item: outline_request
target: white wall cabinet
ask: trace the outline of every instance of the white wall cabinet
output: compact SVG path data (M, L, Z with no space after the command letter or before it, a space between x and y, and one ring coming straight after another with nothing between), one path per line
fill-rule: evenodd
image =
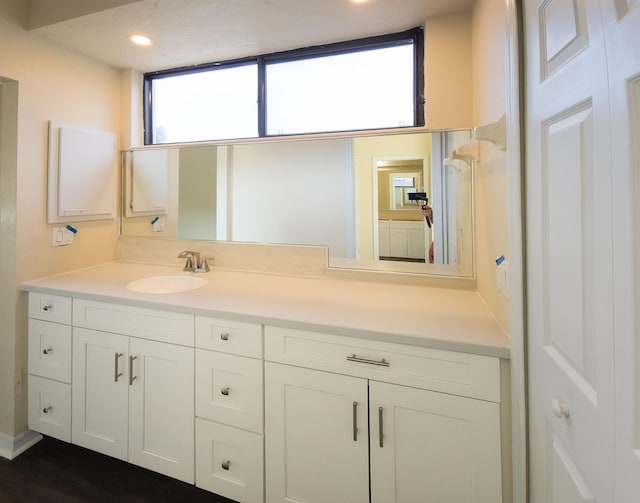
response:
M194 461L193 384L193 348L74 327L73 357L74 361L73 373L72 442L77 444L193 484Z

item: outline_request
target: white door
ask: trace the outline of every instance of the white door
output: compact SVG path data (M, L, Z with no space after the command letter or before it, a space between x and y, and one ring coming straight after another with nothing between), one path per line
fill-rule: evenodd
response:
M128 357L128 337L120 335L78 328L73 328L72 410L72 443L127 461L128 378L126 364Z
M406 503L431 502L481 503L502 501L499 404L490 402L401 386L370 381L370 409L371 503Z
M194 482L194 349L186 347L135 338L131 338L129 352L129 383L129 462L190 483Z
M613 248L615 338L615 431L616 437L615 502L636 502L640 497L640 245L640 0L601 0L604 24L610 87L613 187Z
M637 314L640 310L639 265L640 130L640 0L607 0L579 2L550 0L539 3L533 0L526 4L527 108L527 233L531 451L532 501L636 501L640 492L640 388Z
M368 472L367 391L367 381L363 379L271 363L266 363L265 368L265 441L266 503L284 502L313 503L364 503L369 501Z

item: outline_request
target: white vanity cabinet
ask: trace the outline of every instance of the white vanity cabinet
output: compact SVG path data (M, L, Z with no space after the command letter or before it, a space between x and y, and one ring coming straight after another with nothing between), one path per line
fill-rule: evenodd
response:
M258 324L238 322L207 317L196 316L195 322L196 356L196 485L202 488L242 503L262 503L263 497L264 442L263 437L263 359L262 326Z
M72 418L72 443L77 444L187 482L194 483L194 379L193 316L114 304L74 299ZM149 338L163 339L173 342L160 342Z
M29 428L52 437L69 442L71 438L71 345L72 341L71 324L71 298L53 295L32 293L29 298L29 311L28 384L29 388L28 417Z
M265 327L265 374L266 502L350 502L405 503L423 501L448 501L478 503L502 501L499 398L499 362L495 358L272 327Z

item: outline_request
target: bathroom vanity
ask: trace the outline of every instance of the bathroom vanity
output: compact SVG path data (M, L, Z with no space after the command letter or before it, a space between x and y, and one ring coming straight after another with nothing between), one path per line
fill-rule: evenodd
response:
M29 292L29 425L31 429L142 466L241 502L369 502L416 501L501 502L508 473L503 461L508 454L508 339L474 291L334 279L214 270L197 276L207 279L205 286L175 293L139 292L125 288L131 281L160 275L191 275L176 267L122 262L115 262L25 283L22 288Z

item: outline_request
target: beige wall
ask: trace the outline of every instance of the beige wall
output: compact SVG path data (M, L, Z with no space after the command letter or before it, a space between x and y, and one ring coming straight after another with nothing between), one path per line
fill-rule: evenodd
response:
M16 255L2 259L14 262L14 287L3 283L3 303L14 316L1 319L0 353L3 357L0 378L0 432L13 437L26 429L26 295L18 291L19 285L25 280L112 260L118 233L117 219L77 223L78 233L72 246L53 248L50 243L52 226L46 224L47 154L47 121L54 120L93 128L120 132L120 78L117 70L60 49L29 36L22 28L23 2L0 0L0 46L2 50L0 61L0 76L18 81L17 181L16 232ZM4 233L10 232L11 222L2 222L0 233L3 241L13 237ZM5 169L16 174L16 162Z
M428 18L425 23L425 103L426 125L431 129L466 128L472 127L472 75L471 48L472 44L471 13Z
M480 158L475 167L476 274L478 291L503 327L508 328L508 301L497 289L495 258L503 254L507 259L508 218L507 211L507 174L505 153L490 143L480 142L478 146ZM506 17L504 2L500 0L477 0L473 13L472 29L473 41L472 50L473 72L473 125L477 126L493 122L505 113L506 105L505 49Z

